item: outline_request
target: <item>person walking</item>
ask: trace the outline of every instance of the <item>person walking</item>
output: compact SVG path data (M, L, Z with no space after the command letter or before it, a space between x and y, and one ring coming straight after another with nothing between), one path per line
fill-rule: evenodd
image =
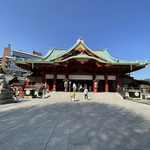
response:
M88 99L88 90L86 86L84 90L85 99L89 100Z
M71 95L71 101L75 101L75 99L76 93L74 91Z

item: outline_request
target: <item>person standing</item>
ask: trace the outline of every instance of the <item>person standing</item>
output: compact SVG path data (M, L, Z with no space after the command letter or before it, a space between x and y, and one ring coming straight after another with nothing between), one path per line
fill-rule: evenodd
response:
M86 86L84 90L85 99L89 100L88 99L88 90Z
M76 92L76 89L77 87L75 83L73 83L73 92Z
M18 89L17 94L17 100L21 99L20 98L20 89Z
M16 88L14 88L13 91L13 95L14 101L17 101Z
M80 87L80 92L84 91L82 90L83 88L81 84Z

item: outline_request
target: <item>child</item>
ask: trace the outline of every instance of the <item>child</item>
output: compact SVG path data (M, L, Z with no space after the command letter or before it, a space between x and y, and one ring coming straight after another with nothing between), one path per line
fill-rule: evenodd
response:
M86 86L84 90L85 99L89 100L88 99L88 90Z
M75 99L75 95L76 95L74 91L71 95L71 101L74 101Z

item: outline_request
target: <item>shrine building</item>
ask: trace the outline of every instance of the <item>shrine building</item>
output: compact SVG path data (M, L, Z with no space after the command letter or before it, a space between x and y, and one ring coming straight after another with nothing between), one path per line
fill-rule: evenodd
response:
M15 58L15 64L20 67L29 71L32 72L27 81L26 86L41 86L46 83L50 91L73 91L72 86L74 82L77 86L77 91L79 86L82 88L86 85L90 91L99 92L115 92L118 87L133 87L133 77L129 76L129 73L146 67L149 63L147 61L127 61L116 59L109 55L108 51L106 49L102 50L92 50L85 45L83 40L80 38L72 48L68 49L59 49L51 48L45 56L40 58L34 58L30 59L22 58Z

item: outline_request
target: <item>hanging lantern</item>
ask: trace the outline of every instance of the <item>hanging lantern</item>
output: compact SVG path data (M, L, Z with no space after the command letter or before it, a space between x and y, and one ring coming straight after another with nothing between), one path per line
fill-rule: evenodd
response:
M64 87L67 88L68 86L68 81L65 81L64 83Z
M96 90L98 87L98 82L96 80L95 85Z

